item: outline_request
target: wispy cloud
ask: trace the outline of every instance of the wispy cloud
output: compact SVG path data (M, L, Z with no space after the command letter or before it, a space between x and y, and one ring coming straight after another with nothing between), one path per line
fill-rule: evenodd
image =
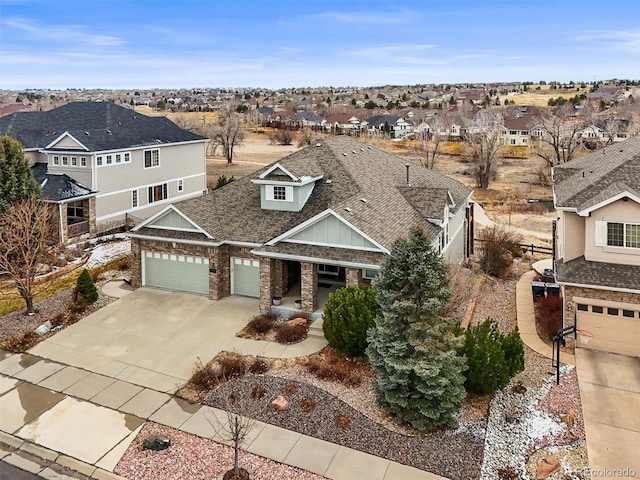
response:
M634 53L640 53L640 31L583 31L570 34L570 40L575 42L592 43L594 47L599 47L614 48L619 50L630 51Z
M40 25L25 19L11 18L0 21L3 26L11 28L27 33L33 38L48 41L81 43L86 45L97 46L106 46L110 47L124 45L126 41L118 37L87 32L84 26L78 25Z

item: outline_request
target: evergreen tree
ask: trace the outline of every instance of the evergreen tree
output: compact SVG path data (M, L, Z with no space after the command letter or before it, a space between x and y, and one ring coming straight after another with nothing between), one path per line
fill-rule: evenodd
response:
M77 280L77 293L82 299L88 303L93 303L98 299L98 295L96 287L90 274L87 269L83 269L82 273L80 275Z
M19 201L37 198L40 194L40 188L35 179L29 165L29 162L23 151L22 145L16 140L6 135L0 139L0 211L6 211L11 204Z
M374 318L380 312L374 290L369 285L359 285L351 287L341 288L330 294L324 308L323 332L330 346L350 356L364 354L366 346L367 330L374 325Z
M464 380L465 359L457 354L462 338L455 334L456 319L443 317L441 313L444 304L451 294L447 286L447 266L433 249L423 229L413 229L407 238L396 241L388 257L383 260L380 273L373 284L382 313L376 317L374 327L369 331L367 353L377 377L375 388L379 404L402 423L406 423L421 431L444 426L455 426L457 422L456 416L460 402L465 395Z

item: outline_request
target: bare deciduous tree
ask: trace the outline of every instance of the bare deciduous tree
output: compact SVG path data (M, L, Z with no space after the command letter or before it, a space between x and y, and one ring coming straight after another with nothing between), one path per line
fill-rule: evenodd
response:
M316 135L313 131L310 126L305 126L299 130L298 135L298 139L297 146L300 147L308 146L312 145L315 141Z
M225 106L219 112L218 117L213 127L211 138L215 150L215 146L221 146L225 157L228 163L232 163L234 150L235 147L241 145L245 135L244 130L242 117L234 111L231 106Z
M0 270L6 271L15 284L19 294L24 299L28 313L33 313L33 299L36 294L35 287L35 279L38 274L42 273L43 267L50 259L50 246L53 236L52 208L50 204L34 199L28 199L11 204L7 210L0 215Z
M429 169L433 169L438 161L440 156L440 148L442 144L448 137L450 123L444 115L436 115L428 122L429 126L429 132L425 132L421 139L421 144L422 156L420 157L420 161L423 166Z
M473 124L463 137L473 164L474 164L473 173L478 183L478 187L484 189L488 188L491 180L495 178L497 165L498 153L503 132L503 122L502 115L498 112L492 109L489 109L478 112L476 116Z
M536 137L536 141L534 145L534 151L537 156L543 159L551 166L557 165L568 162L574 159L576 153L581 146L581 132L585 126L584 118L563 115L561 111L547 111L539 115L537 118L538 127L541 131L541 135Z
M260 395L253 392L235 390L230 382L224 381L216 387L217 395L221 400L224 406L224 411L219 411L216 416L213 411L204 416L217 434L214 438L231 443L234 450L234 461L233 470L235 479L240 479L239 455L240 449L247 441L257 422L258 415L265 409L267 404L260 400Z

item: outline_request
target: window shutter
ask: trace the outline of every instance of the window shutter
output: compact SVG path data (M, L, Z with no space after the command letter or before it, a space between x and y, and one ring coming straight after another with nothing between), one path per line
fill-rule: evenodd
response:
M153 187L148 187L148 203L153 203L154 199L153 196Z
M274 200L274 187L271 185L266 185L266 193L265 191L266 196L266 200L270 201Z
M596 236L595 241L596 246L607 246L607 221L595 221L595 232Z

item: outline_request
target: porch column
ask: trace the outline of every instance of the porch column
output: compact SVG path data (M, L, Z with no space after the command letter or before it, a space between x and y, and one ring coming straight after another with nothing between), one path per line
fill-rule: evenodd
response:
M317 264L311 263L301 262L301 287L302 311L309 313L313 313L318 307L318 281L317 276L318 268Z
M274 259L268 258L260 258L260 279L259 277L260 284L260 293L259 310L270 310L273 296L275 295L276 273L276 264Z
M362 283L362 270L358 268L354 268L346 267L346 286L348 287L352 286L356 286Z
M87 199L88 212L89 232L90 238L94 238L96 235L96 197L91 197Z
M275 261L275 296L283 297L286 293L288 284L288 266L285 260L277 259Z

